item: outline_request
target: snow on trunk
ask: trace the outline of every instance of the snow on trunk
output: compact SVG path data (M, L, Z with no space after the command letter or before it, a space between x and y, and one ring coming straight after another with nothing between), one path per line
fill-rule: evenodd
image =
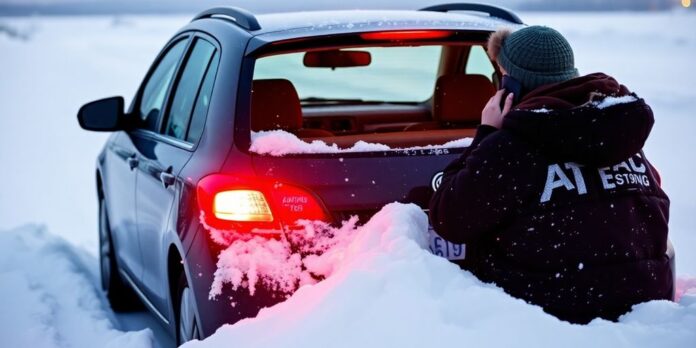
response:
M320 154L343 153L393 151L434 150L438 149L467 147L471 144L472 138L465 138L453 140L441 145L437 145L417 146L405 148L392 148L387 145L376 143L370 143L363 141L357 141L351 148L340 148L335 144L330 145L323 141L319 140L314 140L310 142L304 141L293 134L282 130L272 130L266 131L252 132L251 137L252 142L249 150L258 154L276 156L278 157L290 154Z

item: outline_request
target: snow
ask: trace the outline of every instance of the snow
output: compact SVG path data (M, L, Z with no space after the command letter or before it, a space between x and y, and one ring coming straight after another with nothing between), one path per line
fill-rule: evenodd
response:
M320 283L307 282L284 303L264 310L259 316L219 330L217 334L197 346L431 346L460 344L486 346L624 346L629 347L696 346L694 313L696 276L696 188L693 183L696 120L693 116L696 44L696 13L521 14L526 23L550 25L564 33L575 50L577 64L582 74L601 71L611 74L651 105L657 121L644 151L662 174L664 188L671 197L670 237L676 247L679 303L657 301L638 305L617 324L599 320L584 326L567 324L543 313L540 309L507 296L493 285L481 284L474 277L424 250L419 241L424 215L409 206L393 205L368 227L354 227L361 240L336 248L335 259L325 258L315 264L302 259L304 267L329 276ZM114 94L130 99L158 50L190 17L124 17L118 20L108 17L0 18L0 130L4 131L0 140L0 182L5 183L0 194L0 316L0 332L5 347L46 347L147 346L152 337L146 330L127 334L116 329L120 316L114 318L98 291L97 264L96 201L94 189L94 161L107 135L80 131L75 120L76 109L85 102ZM27 223L46 223L46 230L33 226L16 228ZM134 329L136 320L126 317L128 329ZM253 269L239 266L243 273Z
M610 96L606 96L599 100L595 100L591 103L587 104L598 109L604 109L612 106L634 102L639 99L632 95L626 95L624 96L616 97ZM547 114L553 112L553 110L545 108L541 108L537 109L529 110L534 113L540 113Z
M608 96L604 98L604 99L600 101L598 100L592 103L596 108L600 109L604 109L613 106L621 104L625 104L637 101L638 100L635 96L631 95L627 95L623 96L617 97Z
M223 286L228 283L233 289L246 288L252 296L259 282L269 288L289 295L301 285L312 284L330 275L342 260L347 246L353 239L356 234L356 225L358 221L355 217L344 222L339 229L322 222L300 220L291 232L277 239L270 239L263 237L217 230L207 227L214 240L226 248L218 256L217 268L209 295L212 299L221 294ZM235 234L234 238L230 238L229 234Z
M43 227L29 225L0 233L0 305L2 312L0 330L3 346L12 347L151 347L153 338L150 330L122 332L114 328L109 308L105 306L103 295L96 287L98 283L93 270L97 264L95 258L58 237L50 234Z
M631 347L692 347L696 340L696 292L683 295L679 303L655 301L638 305L616 323L597 319L587 325L573 325L546 314L540 308L511 297L493 285L480 283L474 276L442 258L432 255L427 249L427 217L418 206L393 203L386 206L367 223L355 230L355 235L335 250L340 257L331 264L333 270L325 281L303 286L284 303L262 310L258 316L221 329L206 341L190 343L184 347L227 347L231 342L240 347L328 347L385 346L414 347L441 346L450 342L459 342L474 346L506 347L511 346L556 347L620 346Z
M392 148L386 145L377 143L370 143L363 141L357 141L351 148L340 148L335 144L328 145L325 141L315 140L308 142L304 141L293 134L282 130L271 130L269 131L252 132L251 136L252 142L250 146L250 151L259 154L275 156L282 156L290 154L319 154L342 153L392 151L433 150L449 148L465 147L471 145L472 138L464 138L450 141L440 145L432 145L403 148Z

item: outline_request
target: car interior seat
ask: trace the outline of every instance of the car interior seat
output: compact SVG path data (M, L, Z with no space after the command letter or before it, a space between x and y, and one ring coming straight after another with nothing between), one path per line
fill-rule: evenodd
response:
M415 124L406 127L405 131L474 127L480 123L481 112L488 101L496 92L493 84L485 75L465 74L448 74L437 78L433 99L432 116L434 121Z
M335 135L332 132L320 129L303 129L303 121L301 104L296 90L292 83L286 79L262 79L253 81L252 86L251 111L251 127L253 131L272 130L280 129L290 132L301 138L310 137L326 137Z

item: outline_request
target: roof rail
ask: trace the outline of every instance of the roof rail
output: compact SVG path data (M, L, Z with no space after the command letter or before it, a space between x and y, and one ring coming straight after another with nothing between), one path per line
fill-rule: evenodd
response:
M216 7L202 12L196 15L192 21L194 21L205 18L221 17L225 19L229 19L240 27L248 31L254 31L262 29L254 14L246 10L235 7Z
M438 12L461 11L482 12L487 14L492 17L496 17L517 24L524 24L520 18L510 10L500 7L486 4L474 3L450 3L448 4L443 4L431 6L420 9L420 11L433 11Z

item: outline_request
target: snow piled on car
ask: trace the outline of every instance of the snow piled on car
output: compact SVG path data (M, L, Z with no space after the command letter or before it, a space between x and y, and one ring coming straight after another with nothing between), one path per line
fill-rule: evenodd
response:
M88 269L99 265L96 259L60 238L48 233L41 227L29 225L0 233L0 309L0 335L3 347L115 347L152 347L153 338L150 330L123 332L114 328L110 311L104 297L95 286L99 281L95 271Z
M209 294L209 298L215 298L222 293L223 286L228 283L234 290L245 288L253 296L259 283L269 289L289 295L302 285L313 284L330 275L346 254L346 248L356 235L358 218L354 217L343 223L341 227L335 228L324 222L299 220L294 229L276 239L208 228L212 239L226 248L218 255L217 268ZM231 298L233 305L235 299Z
M493 347L525 346L542 347L589 347L593 346L654 347L693 347L696 342L696 283L693 279L680 279L679 302L654 301L637 305L617 323L597 319L587 325L572 325L545 313L540 308L511 297L494 285L482 283L471 274L442 258L433 255L427 249L427 216L415 205L394 203L386 206L363 226L352 228L352 236L332 247L333 256L325 260L323 266L331 270L324 281L303 285L285 302L262 310L257 317L223 327L205 341L188 343L185 347L226 347L233 343L237 347L425 347L458 344Z
M252 132L251 137L252 142L249 150L258 154L276 156L282 156L290 154L321 154L344 153L390 151L433 150L436 155L438 149L467 147L471 144L472 138L464 138L451 141L441 145L433 145L402 148L392 148L384 144L359 141L349 148L340 148L335 144L330 145L323 141L319 140L314 140L310 142L304 141L293 134L282 130L272 130L266 131Z

